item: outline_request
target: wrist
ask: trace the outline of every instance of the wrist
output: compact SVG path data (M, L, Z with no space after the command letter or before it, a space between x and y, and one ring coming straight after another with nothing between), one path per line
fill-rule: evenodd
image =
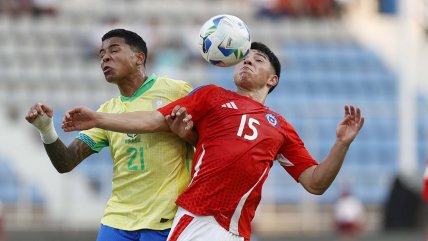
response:
M44 144L51 144L53 143L59 138L55 129L52 124L52 126L51 127L44 130L39 130L41 138Z
M34 120L32 124L36 127L40 134L42 140L44 144L50 144L54 142L58 139L58 136L54 127L53 122L53 118L48 117L46 114L44 114L40 116L35 120Z
M99 112L95 112L93 113L94 117L94 128L102 128L103 118L104 118L103 113Z
M336 145L337 145L341 147L348 148L350 146L350 142L347 142L341 139L337 138L336 139Z

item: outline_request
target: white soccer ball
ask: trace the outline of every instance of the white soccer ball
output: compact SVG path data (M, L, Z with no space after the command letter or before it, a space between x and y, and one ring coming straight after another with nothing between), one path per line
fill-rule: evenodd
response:
M251 44L251 40L249 31L246 25L242 20L235 16L222 14L224 15L220 15L214 16L204 23L200 30L199 37L199 45L202 57L211 64L222 67L226 67L234 65L241 61L249 52Z

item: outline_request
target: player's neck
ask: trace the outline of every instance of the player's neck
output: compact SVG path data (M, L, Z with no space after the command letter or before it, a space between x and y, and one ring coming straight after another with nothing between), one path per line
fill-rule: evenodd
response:
M237 92L237 93L241 95L246 96L264 105L267 95L260 90L258 91L251 91L238 89Z
M133 76L129 76L131 77L127 79L118 84L118 87L120 91L122 96L130 97L134 95L135 93L141 86L146 80L148 78L146 74L144 72L144 74Z

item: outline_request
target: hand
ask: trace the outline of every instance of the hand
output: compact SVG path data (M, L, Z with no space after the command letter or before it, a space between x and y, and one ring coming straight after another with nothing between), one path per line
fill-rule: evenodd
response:
M171 115L167 115L165 118L172 132L176 134L181 138L185 139L190 136L188 135L193 135L192 131L193 125L192 117L191 115L187 113L187 111L185 107L175 106L171 113Z
M337 140L348 145L352 142L357 135L361 129L364 123L364 118L361 114L361 112L359 108L355 108L355 107L351 105L349 106L345 106L345 113L343 121L337 126L336 130L336 134Z
M53 114L53 109L46 105L41 103L36 103L38 104L33 105L28 112L25 118L30 124L40 116L45 114L50 118L52 118Z
M40 134L42 140L44 144L52 144L59 138L55 130L53 122L53 109L44 104L38 103L31 107L25 118L29 123L36 127Z
M86 107L76 107L66 112L62 123L62 129L66 132L85 130L90 129L96 127L97 121L97 112L94 111Z
M37 129L42 131L52 126L53 109L46 105L41 103L36 103L38 104L33 105L30 109L25 117L26 120L30 123L34 125Z

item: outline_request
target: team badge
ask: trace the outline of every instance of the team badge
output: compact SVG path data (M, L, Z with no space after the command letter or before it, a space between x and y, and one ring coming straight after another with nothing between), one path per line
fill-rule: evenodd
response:
M161 98L155 98L154 100L153 98L152 105L155 110L161 107L162 107L167 104L167 101L165 99Z
M139 134L133 134L127 133L129 134L125 134L131 139L125 139L124 142L128 144L137 143L143 142L143 140Z
M134 138L138 136L138 134L129 134L128 132L127 136L131 138Z
M270 124L275 127L277 127L278 121L275 115L269 113L268 115L267 113L265 117L266 119L269 123Z

